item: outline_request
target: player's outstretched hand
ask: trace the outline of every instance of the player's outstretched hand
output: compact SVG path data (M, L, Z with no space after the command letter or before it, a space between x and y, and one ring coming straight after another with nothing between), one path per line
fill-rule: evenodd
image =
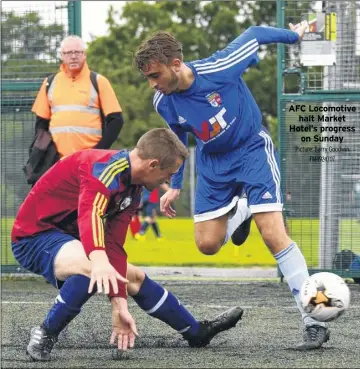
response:
M304 34L306 30L309 26L307 21L306 20L302 21L302 22L295 25L294 25L291 23L289 23L289 29L299 34L299 38L302 39Z
M173 202L179 198L180 194L180 189L171 189L171 188L161 197L160 202L160 211L166 215L167 217L172 218L176 216L176 212L174 208L171 206Z
M118 292L118 281L127 284L129 281L118 273L108 260L106 252L97 250L92 252L89 256L92 263L91 276L88 293L92 293L95 283L96 283L98 293L103 293L108 295L110 292L110 283L111 283L113 291L116 295Z
M112 317L112 332L110 340L110 344L114 345L117 340L117 344L118 350L125 351L129 348L133 348L134 346L135 339L138 334L135 322L133 318L127 309L117 309L113 304Z

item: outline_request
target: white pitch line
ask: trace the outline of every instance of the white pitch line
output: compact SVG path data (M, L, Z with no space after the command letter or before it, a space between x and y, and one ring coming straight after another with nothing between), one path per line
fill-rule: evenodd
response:
M1 301L1 304L10 304L17 305L15 304L28 305L50 305L52 302L45 302L23 301ZM184 306L191 308L194 308L199 306L203 306L214 309L228 309L233 306L226 305L206 304L196 304L198 305L185 304ZM266 308L271 309L275 306L263 306L241 305L240 303L240 307L244 309ZM295 304L290 306L277 306L274 308L285 309L298 309ZM109 303L95 302L91 302L89 305L109 306ZM359 309L360 305L351 305L348 309ZM130 303L131 306L137 306L137 303Z
M18 304L25 305L51 305L51 302L44 302L24 301L1 301L1 304L10 304L14 305ZM209 308L214 308L214 309L218 308L227 309L225 308L230 308L230 306L221 305L209 304L197 304L196 306L201 306L205 306ZM110 304L109 303L95 302L91 302L89 305L109 306ZM190 307L196 307L194 306L196 305L190 305L186 304L185 306ZM130 303L131 306L137 306L137 304L135 303ZM251 306L242 307L243 308L251 308Z

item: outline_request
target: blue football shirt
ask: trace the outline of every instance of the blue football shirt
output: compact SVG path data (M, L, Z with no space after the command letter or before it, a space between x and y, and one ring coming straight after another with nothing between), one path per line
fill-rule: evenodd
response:
M250 137L261 130L262 116L259 108L241 76L247 68L258 63L258 55L259 45L279 42L291 44L299 41L299 35L295 32L279 28L254 26L249 28L227 46L224 50L218 51L209 57L204 59L185 63L193 72L195 78L190 88L185 91L165 95L159 91L155 93L153 100L154 108L187 146L187 133L191 133L195 136L198 147L201 151L208 153L227 152L239 147ZM184 165L172 178L170 188L181 188Z

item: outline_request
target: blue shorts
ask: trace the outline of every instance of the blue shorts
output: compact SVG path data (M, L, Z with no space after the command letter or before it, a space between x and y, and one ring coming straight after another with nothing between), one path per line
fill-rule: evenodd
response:
M275 211L282 211L283 202L280 185L280 179L279 160L273 143L268 133L264 129L258 133L253 135L246 144L230 152L220 153L204 153L197 149L196 154L197 180L195 199L195 213L194 218L195 222L199 222L217 218L228 213L236 204L240 196L245 192L247 196L250 209L252 213Z
M54 261L57 254L63 245L68 242L75 240L73 236L64 233L58 230L51 230L42 232L31 237L22 238L19 242L12 242L12 251L15 258L23 268L36 274L41 275L56 288L60 288L64 281L60 281L56 279L54 269Z
M157 207L157 203L144 202L142 212L143 210L143 216L148 217L153 217L154 213L154 211Z

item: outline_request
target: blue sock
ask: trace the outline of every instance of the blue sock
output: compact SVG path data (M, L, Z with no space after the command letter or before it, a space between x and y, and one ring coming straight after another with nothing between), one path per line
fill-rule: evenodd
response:
M73 275L67 279L61 288L59 295L55 298L55 303L48 313L42 325L43 329L50 334L56 336L65 328L68 323L80 313L82 307L95 292L89 294L88 289L90 281L88 277L81 275Z
M143 235L146 233L148 226L149 228L149 223L145 221L144 221L141 226L141 228L139 232L142 236Z
M155 234L157 238L160 238L161 236L160 230L157 222L153 222L155 223L151 223L153 224L151 225Z
M150 315L164 322L177 331L186 337L190 337L197 334L199 323L185 307L180 302L173 294L151 279L146 275L143 283L137 295L133 296L134 299L138 306Z

